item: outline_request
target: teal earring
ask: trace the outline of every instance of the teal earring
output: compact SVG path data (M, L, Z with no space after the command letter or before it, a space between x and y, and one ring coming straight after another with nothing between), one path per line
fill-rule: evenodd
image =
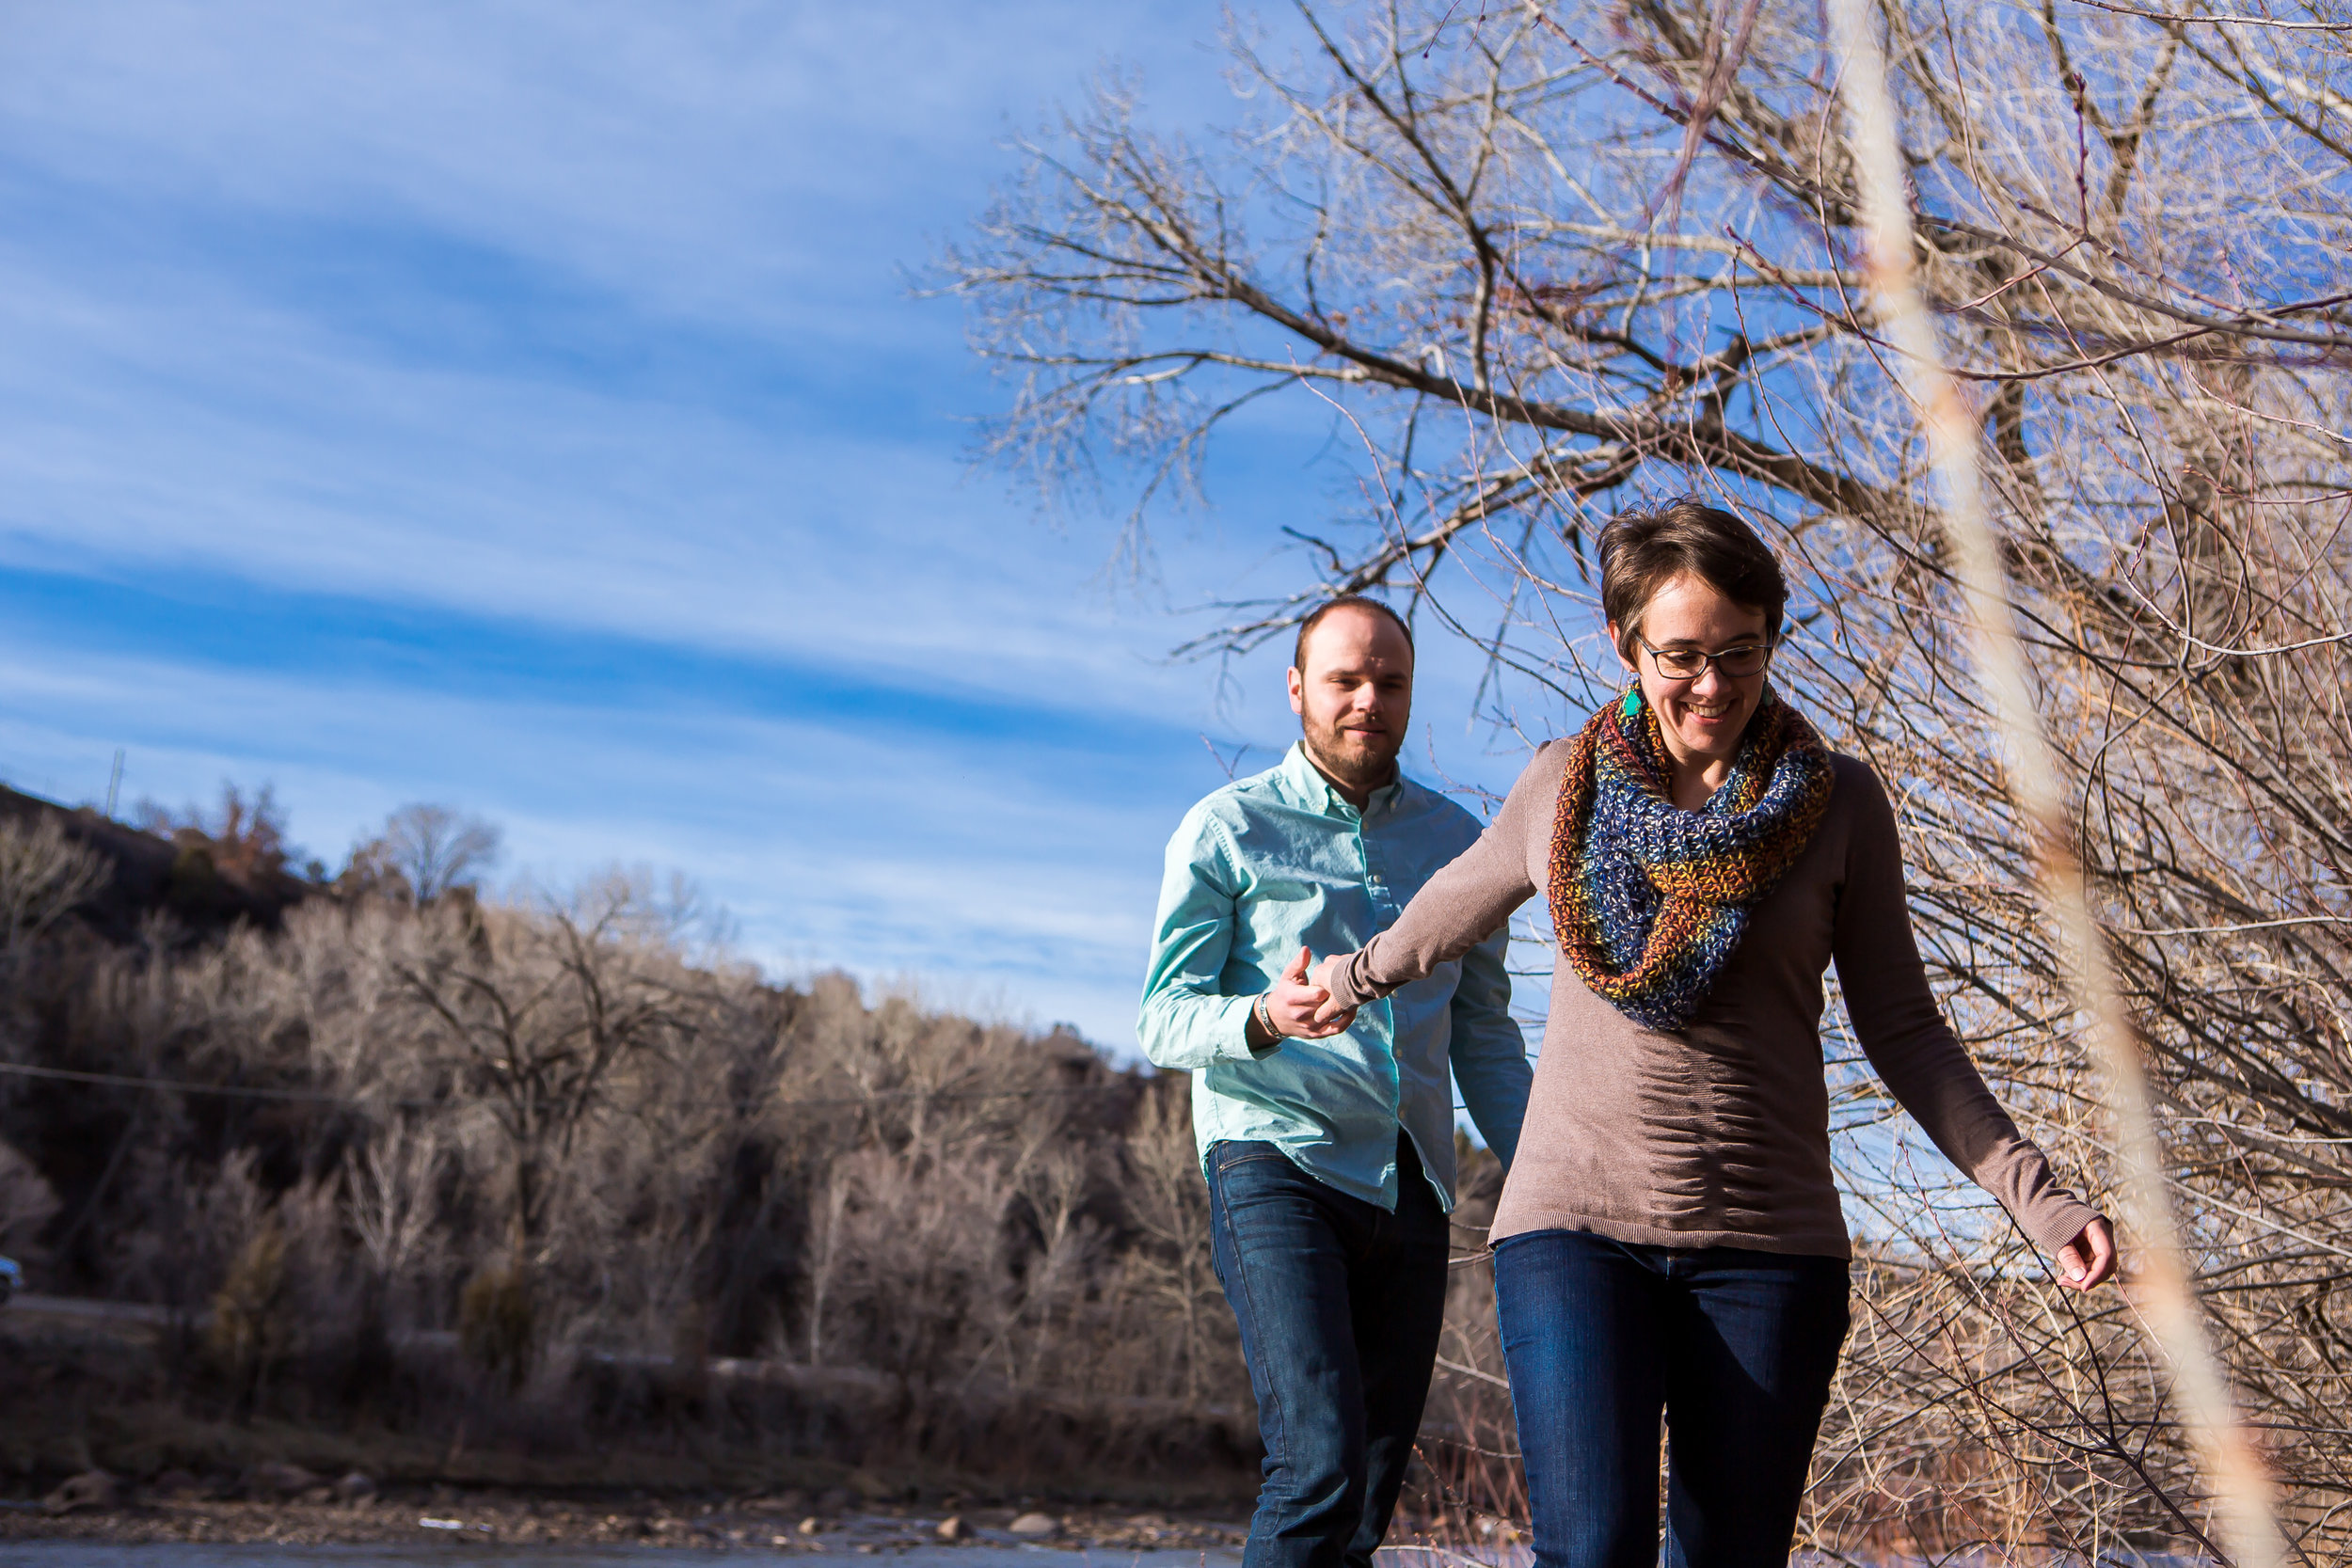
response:
M1628 688L1621 705L1621 716L1628 721L1636 718L1640 711L1641 696L1638 680Z

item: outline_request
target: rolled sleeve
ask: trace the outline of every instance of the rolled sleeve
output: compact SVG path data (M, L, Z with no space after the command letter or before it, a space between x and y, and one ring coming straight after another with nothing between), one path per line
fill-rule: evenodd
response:
M1137 1028L1139 1044L1147 1059L1164 1069L1197 1070L1217 1060L1255 1061L1279 1050L1279 1040L1258 1049L1248 1041L1248 1019L1257 993L1226 994L1223 974L1232 945L1243 880L1234 853L1213 817L1198 810L1187 816L1169 843Z

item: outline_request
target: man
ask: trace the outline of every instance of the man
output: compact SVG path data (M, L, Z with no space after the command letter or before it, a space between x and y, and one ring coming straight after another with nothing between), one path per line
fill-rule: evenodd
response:
M1368 1568L1393 1510L1417 1433L1441 1326L1455 1169L1451 1069L1480 1132L1508 1165L1531 1081L1521 1032L1509 1015L1503 929L1454 964L1357 1012L1315 1022L1327 994L1305 978L1316 955L1352 951L1394 922L1412 894L1479 835L1471 814L1397 770L1409 716L1414 653L1408 627L1383 604L1349 595L1323 605L1302 624L1287 683L1304 734L1278 767L1214 792L1188 813L1170 843L1139 1027L1144 1053L1158 1066L1194 1071L1194 1120L1211 1194L1214 1261L1239 1324L1267 1455L1244 1568Z

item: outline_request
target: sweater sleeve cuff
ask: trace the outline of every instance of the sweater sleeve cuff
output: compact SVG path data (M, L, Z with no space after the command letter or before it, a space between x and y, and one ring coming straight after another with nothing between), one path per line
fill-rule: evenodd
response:
M1357 1007L1388 995L1397 988L1378 984L1370 977L1370 954L1367 948L1349 955L1334 969L1330 983L1331 998L1343 1008Z
M2061 1248L2074 1241L2090 1223L2106 1218L2099 1210L2069 1195L2022 1225L2029 1237L2045 1254L2055 1258Z

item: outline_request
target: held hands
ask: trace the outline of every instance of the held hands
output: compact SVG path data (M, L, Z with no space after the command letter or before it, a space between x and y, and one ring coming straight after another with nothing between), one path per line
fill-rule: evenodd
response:
M1307 983L1324 995L1325 1001L1317 1016L1319 1021L1327 1017L1337 1016L1340 1011L1335 1003L1329 999L1332 984L1343 960L1344 955L1332 955L1316 963ZM1347 1018L1353 1019L1356 1008L1345 1009Z
M1324 1039L1345 1030L1354 1022L1356 1008L1333 1009L1328 990L1309 979L1309 965L1313 961L1311 950L1304 946L1263 998L1263 1011L1278 1037Z
M2062 1283L2083 1292L2093 1289L2114 1275L2118 1261L2111 1227L2106 1219L2095 1219L2057 1254Z

